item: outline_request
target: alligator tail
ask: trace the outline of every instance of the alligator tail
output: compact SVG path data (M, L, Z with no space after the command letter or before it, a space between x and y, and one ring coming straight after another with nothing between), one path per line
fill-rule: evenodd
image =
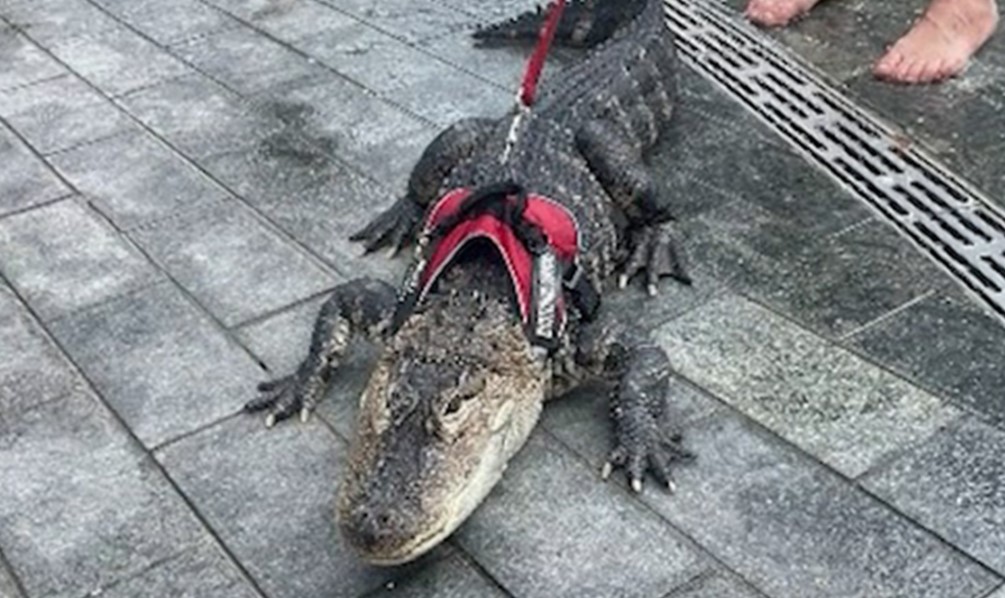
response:
M645 0L571 0L565 8L557 29L555 39L556 44L571 47L592 47L611 37L621 25L633 19L645 5ZM506 21L486 26L475 31L472 36L482 45L507 45L513 43L536 42L546 11L539 7L535 10L526 12Z

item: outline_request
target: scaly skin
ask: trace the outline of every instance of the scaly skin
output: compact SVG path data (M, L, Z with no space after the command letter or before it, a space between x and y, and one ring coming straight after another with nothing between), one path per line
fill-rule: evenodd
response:
M621 329L605 318L588 324L572 317L557 351L550 355L533 347L524 333L503 262L490 245L473 243L452 263L418 308L393 335L387 332L396 302L395 290L384 282L362 279L341 285L320 312L308 357L294 375L260 387L264 395L248 404L248 410L269 410L268 425L298 412L309 415L355 334L383 344L381 355L362 397L345 479L341 483L336 511L343 535L365 561L386 566L413 560L448 537L484 499L533 429L545 401L562 388L591 375L609 378L615 443L604 473L621 466L637 491L647 470L672 490L671 463L688 455L674 438L665 436L664 405L670 370L666 354L637 331ZM642 159L671 118L676 64L670 35L663 23L662 0L583 0L570 6L559 28L559 42L594 47L584 61L563 73L520 124L517 141L502 161L513 117L462 120L442 133L426 150L413 171L405 196L353 238L372 250L384 245L400 248L416 238L417 227L427 208L447 191L460 187L477 188L508 179L566 206L580 224L580 261L598 289L622 266L622 282L639 273L652 293L662 275L688 280L672 241L668 200L656 194ZM530 16L492 28L494 39L518 39Z

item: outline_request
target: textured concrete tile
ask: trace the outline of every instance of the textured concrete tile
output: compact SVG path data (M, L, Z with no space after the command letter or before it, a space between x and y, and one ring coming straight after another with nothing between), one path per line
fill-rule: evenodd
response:
M439 133L439 129L430 127L401 109L332 75L285 88L279 88L262 95L257 110L266 118L279 118L295 131L307 138L321 141L338 157L362 171L394 193L403 192L410 172L428 143Z
M243 18L249 18L254 26L260 28L279 39L299 48L299 40L322 33L336 31L357 26L357 20L329 6L316 2L283 2L274 4L271 10L258 10L252 13L245 13Z
M333 287L337 279L301 250L265 225L238 202L231 200L206 209L187 213L134 231L133 236L176 280L194 295L207 309L229 327Z
M217 329L216 325L168 283L150 287L92 309L74 314L53 323L53 332L96 387L146 446L152 447L240 410L262 372L249 355Z
M513 95L438 60L395 38L361 24L356 27L329 32L301 41L299 45L307 52L332 68L392 101L442 126L447 125L464 116L501 116L511 105Z
M923 439L956 416L958 411L897 377L755 305L732 295L718 299L667 324L656 333L660 344L669 351L674 368L684 376L726 400L730 404L850 477L857 477L888 454Z
M135 577L123 581L103 590L100 595L105 598L129 598L139 596L198 596L202 598L256 598L260 596L228 559L216 546L206 542L167 560Z
M232 27L237 27L238 23L197 0L173 0L169 2L137 2L133 0L96 0L105 8L158 43L167 44Z
M296 53L249 29L241 27L202 37L172 47L172 52L240 94L252 95L267 88L283 85L298 79L320 74L322 69Z
M0 89L12 88L59 75L66 72L62 66L38 48L28 39L18 33L13 29L0 24L0 58L5 66L0 72Z
M5 8L4 15L13 24L22 29L33 39L48 47L57 41L69 38L100 34L117 29L117 23L91 4L78 0L37 0L32 2L21 2Z
M789 263L793 263L798 255L814 242L815 236L796 227L787 225L784 221L766 210L740 200L734 200L682 222L678 227L682 238L681 243L687 250L693 265L714 279L740 292L757 295L764 295L779 287L781 274ZM706 191L700 196L714 203L720 201L712 192ZM701 190L703 186L697 185L694 189Z
M363 228L379 211L388 208L395 198L389 190L352 172L329 152L336 143L330 136L313 139L305 138L303 133L292 128L264 140L258 148L241 152L214 156L203 161L204 166L219 180L252 203L280 227L319 255L347 278L368 275L395 281L404 270L403 257L396 260L387 259L385 251L363 257L361 244L349 241L349 236Z
M0 285L0 338L4 339L0 347L0 414L13 413L68 394L83 387L82 382L60 351L46 336L42 329L16 297L5 285Z
M1005 576L1005 488L1001 483L1005 476L1005 432L968 418L958 422L923 445L888 466L871 473L863 482L866 487L905 514Z
M159 276L152 265L92 211L71 200L67 200L0 220L0 270L43 319L51 319L124 293L153 282Z
M519 596L578 596L591 595L658 596L700 573L705 564L667 524L642 507L626 493L604 483L567 450L539 430L519 454L496 489L457 533L458 543L513 594Z
M0 542L30 596L78 596L139 572L200 540L205 532L183 501L96 399L87 395L74 395L0 420L0 479L6 480L0 487Z
M22 598L23 595L18 588L12 574L8 571L7 566L1 559L0 561L0 596L7 598Z
M124 28L100 32L92 35L58 40L50 47L53 53L77 73L110 95L117 95L167 79L191 72L189 68L166 52L134 33Z
M56 155L51 158L52 163L66 178L104 213L121 228L128 229L227 197L226 191L212 181L158 140L146 132L138 131L109 138Z
M128 111L190 157L196 158L226 151L235 151L252 146L275 131L281 123L255 115L244 105L240 97L202 75L191 75L163 83L122 97L120 101Z
M643 500L745 579L771 597L833 596L870 598L903 596L940 598L944 596L979 596L999 582L992 574L888 508L769 436L751 429L751 425L735 415L719 415L686 427L684 443L698 454L697 462L677 469L678 492L671 496L652 483L642 493ZM581 429L578 434L562 438L599 470L608 448L595 440L604 434L599 420L593 433Z
M307 350L315 322L322 305L328 298L328 293L273 315L265 319L242 326L234 331L237 337L268 369L271 375L278 377L294 371L307 354Z
M1005 329L998 318L987 313L959 290L951 287L942 290L892 317L849 338L847 342L873 358L898 370L930 387L938 389L993 418L1005 419L1005 411L1001 391L1005 386Z
M0 114L40 153L47 154L123 131L132 126L129 118L75 76L65 76L8 91L0 95Z
M933 263L886 223L873 221L831 239L824 239L808 247L789 263L772 288L764 289L762 297L796 319L832 337L845 335L936 288L946 285L948 277Z
M0 126L0 161L5 167L0 171L0 216L14 211L21 210L67 195L71 190L13 134L6 127Z
M383 587L368 594L366 598L421 598L426 597L449 598L479 597L490 598L501 598L508 596L482 575L462 557L456 554L446 559L431 564L418 571L415 575L391 582Z
M362 564L343 542L335 526L333 502L342 471L343 444L319 422L300 424L292 422L266 430L259 417L239 417L158 451L158 458L212 527L268 595L276 598L310 596L355 597L403 574L398 569L374 568Z
M349 13L364 21L369 25L412 43L417 42L455 30L470 22L473 17L463 11L434 0L386 0L377 4L363 0L320 0L324 3Z
M998 590L991 594L985 598L1005 598L1005 586L1001 586Z
M733 576L725 573L721 573L701 578L669 594L665 598L756 598L763 596Z
M491 48L479 48L471 36L473 29L467 28L461 30L424 40L418 46L445 62L490 81L504 89L518 89L526 63L527 47L518 46ZM548 72L559 70L561 66L549 64Z

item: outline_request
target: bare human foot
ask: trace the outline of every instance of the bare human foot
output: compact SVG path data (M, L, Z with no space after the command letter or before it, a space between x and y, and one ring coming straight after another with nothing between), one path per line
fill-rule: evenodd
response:
M796 18L810 11L820 0L749 0L745 10L745 16L754 23L764 26L775 27L786 25Z
M957 74L963 70L971 56L986 42L996 27L998 16L995 0L933 0L925 12L905 35L898 40L874 66L874 74L879 78L906 83L919 83L939 81Z

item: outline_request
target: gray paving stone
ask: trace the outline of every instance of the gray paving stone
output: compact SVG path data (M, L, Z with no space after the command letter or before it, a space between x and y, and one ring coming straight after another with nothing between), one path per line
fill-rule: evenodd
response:
M894 316L849 338L847 343L873 358L898 370L930 387L938 389L992 418L1005 419L1005 406L1001 398L1001 389L1005 387L1005 329L998 318L988 314L956 288L948 287L923 300Z
M59 40L99 34L117 29L115 21L87 2L79 0L37 0L32 2L21 2L5 8L4 15L13 24L22 29L33 39L48 47Z
M483 576L461 556L455 554L450 557L429 565L418 571L415 575L388 583L384 587L367 594L367 598L420 598L427 597L448 598L480 597L489 598L501 598L508 596L494 584Z
M293 371L306 356L314 324L322 305L329 298L327 293L258 321L240 327L235 330L235 335L268 369L270 375L276 377L285 375Z
M235 151L253 146L279 128L280 122L263 118L251 112L243 103L240 97L204 76L195 74L137 91L118 99L128 111L190 157L197 158L226 151Z
M40 160L13 134L5 127L0 124L0 163L5 164L0 174L0 216L47 202L68 195L71 191L51 170L44 162Z
M94 397L78 394L0 419L0 478L13 482L0 485L0 542L29 596L76 596L138 573L205 537L203 528L159 472Z
M0 270L33 308L46 320L55 318L149 284L161 277L151 264L92 211L71 200L66 200L0 220Z
M122 229L130 229L194 207L203 206L228 196L225 190L184 160L159 140L141 129L61 153L52 157L51 162L71 183Z
M439 133L440 129L428 126L408 113L333 75L274 90L259 97L258 110L267 118L281 118L290 127L307 138L323 141L335 155L357 168L395 194L403 192L410 172L428 143Z
M667 525L625 493L603 483L571 453L539 430L511 463L501 483L456 534L459 544L514 596L661 596L701 572L706 563Z
M1005 586L1001 586L998 590L991 594L985 598L1005 598Z
M103 7L157 42L166 45L228 28L237 27L238 23L203 3L196 0L173 0L169 2L137 2L133 0L97 0Z
M833 238L820 240L797 256L780 276L776 287L765 291L763 297L781 310L811 327L833 337L846 335L933 290L946 284L949 279L941 270L890 226L883 222L873 221Z
M851 353L804 330L765 309L735 296L724 296L664 325L656 334L678 372L849 477L857 477L891 453L924 439L960 413L953 407Z
M512 104L512 93L508 93L438 60L395 38L361 24L357 27L337 30L302 40L299 44L305 51L330 67L395 103L443 126L465 116L501 116Z
M247 400L262 372L249 355L217 329L212 321L187 300L172 284L160 284L53 322L53 332L99 391L145 445L152 447L238 411Z
M330 153L337 142L333 138L304 139L305 133L290 129L264 140L258 148L241 152L214 156L203 161L204 166L219 180L253 204L281 228L322 257L335 269L347 278L368 275L390 280L399 278L404 269L403 259L393 260L386 258L386 251L363 257L361 244L350 242L349 237L362 228L381 210L389 207L395 198L391 191L352 172Z
M8 570L8 566L4 560L0 556L0 596L7 598L22 598L23 596L14 579L11 572Z
M173 46L172 51L184 60L194 65L201 71L215 78L233 90L246 95L251 95L269 88L283 85L299 79L321 74L323 70L302 56L247 28L239 27L199 38Z
M436 0L386 0L378 4L371 3L364 0L319 0L324 3L351 14L364 21L370 26L381 30L411 43L417 42L453 31L471 22L472 16Z
M782 272L819 237L793 226L766 210L743 201L734 199L681 222L678 228L681 233L681 244L692 258L692 264L715 280L745 294L764 296L780 287ZM700 201L720 202L713 192L704 191ZM698 185L694 189L700 192L704 186Z
M957 422L925 444L886 467L872 473L863 480L864 486L905 514L994 569L1000 574L1005 574L1005 492L1002 482L1005 477L1005 464L1002 459L1005 449L1005 433L968 417Z
M260 28L279 39L300 48L298 41L323 33L355 28L358 24L358 20L321 3L311 2L280 3L273 6L273 10L261 10L251 13L244 13L244 18L250 18L253 26Z
M763 596L733 576L724 573L702 578L670 594L665 598L758 598Z
M699 455L695 463L677 468L678 493L670 496L655 484L648 484L640 498L728 566L766 594L774 597L839 596L847 598L977 596L998 584L994 575L872 498L762 432L753 430L748 420L725 413L690 425L684 430L685 444ZM556 431L562 440L599 470L609 448L596 440L605 435L605 423L595 418L592 430ZM612 478L611 484L625 482Z
M265 225L239 202L231 200L200 210L193 211L137 229L131 234L171 275L227 326L235 325L332 287L337 279L301 250Z
M133 126L129 118L75 76L65 76L8 91L0 95L0 114L40 153L47 154L120 132Z
M6 89L24 85L37 81L57 76L66 72L64 68L14 29L0 23L0 57L5 67L0 72L0 89Z
M16 297L5 285L0 284L0 338L4 339L0 347L0 414L12 413L26 409L43 402L61 397L83 388L82 382L60 351L46 336L42 329Z
M258 417L238 417L158 451L158 458L227 546L242 563L266 594L275 598L310 596L355 597L403 574L404 570L368 567L353 556L335 527L333 505L337 484L342 476L344 445L317 420L306 425L292 422L268 430ZM435 559L419 560L418 568Z
M202 598L256 598L260 596L221 551L207 541L167 560L135 577L123 581L103 590L100 595L105 598L129 598L139 596L198 596Z
M505 89L518 89L526 63L527 49L523 47L504 47L487 49L477 47L471 35L472 31L469 27L461 30L421 41L419 47L447 63L488 80ZM549 62L547 73L552 72L560 67Z
M120 95L135 89L192 72L187 66L153 44L125 28L120 28L100 32L84 37L61 38L51 46L52 53L73 70L109 95Z

